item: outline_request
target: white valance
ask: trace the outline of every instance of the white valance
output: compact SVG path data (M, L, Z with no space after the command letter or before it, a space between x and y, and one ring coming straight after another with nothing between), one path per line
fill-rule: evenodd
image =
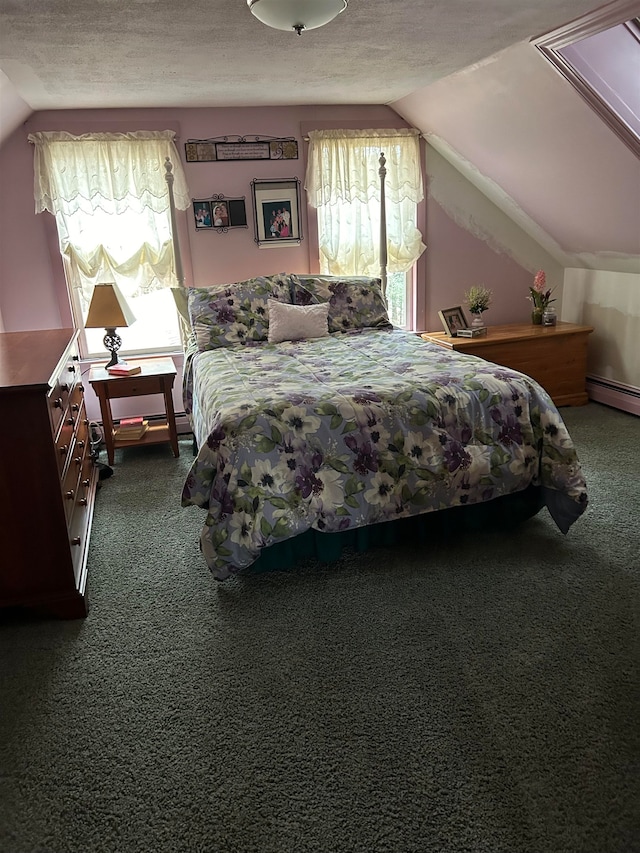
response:
M329 203L358 201L364 204L370 201L380 199L379 156L381 152L385 154L387 171L385 186L387 203L392 205L402 201L409 201L417 204L424 197L418 129L399 129L333 130L311 131L309 135L309 154L305 185L310 204L314 207Z
M175 203L178 209L187 209L191 202L182 164L174 140L175 132L167 130L123 133L92 133L75 136L67 132L39 132L28 135L28 140L34 144L34 192L36 214L46 210L54 214L70 215L80 211L90 214L99 209L110 214L120 214L128 210L140 212L146 207L159 214L169 210L169 199L164 167L165 159L169 157L173 166Z

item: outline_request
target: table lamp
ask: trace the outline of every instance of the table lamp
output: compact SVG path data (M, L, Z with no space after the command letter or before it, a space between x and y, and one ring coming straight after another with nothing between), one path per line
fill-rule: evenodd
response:
M103 342L105 347L111 354L111 359L105 367L111 367L118 363L118 351L123 343L116 331L116 327L126 327L132 324L136 319L118 287L114 282L95 285L84 328L104 328L106 333Z

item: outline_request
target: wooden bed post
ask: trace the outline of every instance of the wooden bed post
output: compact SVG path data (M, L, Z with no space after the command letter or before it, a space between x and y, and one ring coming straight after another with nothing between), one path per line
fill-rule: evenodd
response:
M176 222L175 209L175 204L173 188L174 181L173 168L170 158L167 156L164 163L165 171L165 179L168 186L170 213L170 219L172 235L172 242L174 258L174 264L176 276L180 287L184 287L184 276Z
M387 252L386 205L385 197L386 159L382 152L379 159L380 194L381 192L380 205L380 273L382 285L382 293L386 303L387 275L387 264L388 256Z

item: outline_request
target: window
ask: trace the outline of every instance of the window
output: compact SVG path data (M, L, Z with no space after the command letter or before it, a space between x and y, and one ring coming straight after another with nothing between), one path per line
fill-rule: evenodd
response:
M425 248L417 224L417 206L424 196L418 132L411 129L395 130L342 131L311 131L309 157L305 184L310 202L317 210L320 271L325 274L378 276L380 272L380 154L384 153L386 173L385 183L387 248L387 299L391 319L394 324L406 328L410 326L412 269Z
M387 277L387 284L386 295L389 318L393 325L407 330L411 325L411 310L413 291L413 270L406 272L389 273Z
M176 205L183 209L190 203L172 131L124 134L99 134L74 137L65 133L37 133L28 138L35 144L36 211L49 210L56 218L60 249L76 327L82 328L81 345L83 355L90 358L104 356L103 331L83 328L95 283L116 281L137 320L130 327L117 330L123 341L122 353L162 352L179 348L180 338L175 304L169 287L176 284L168 195L164 161L168 156L173 164Z
M583 18L547 35L534 39L533 43L623 141L629 146L636 156L640 155L640 88L637 81L640 77L640 19L630 15L637 12L636 0L624 0L598 9Z

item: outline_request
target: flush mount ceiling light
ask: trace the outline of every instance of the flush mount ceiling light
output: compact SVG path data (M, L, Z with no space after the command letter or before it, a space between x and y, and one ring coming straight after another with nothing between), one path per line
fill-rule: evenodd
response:
M264 24L276 29L288 31L293 30L299 35L305 30L318 28L327 24L346 8L348 0L246 0L253 15Z

